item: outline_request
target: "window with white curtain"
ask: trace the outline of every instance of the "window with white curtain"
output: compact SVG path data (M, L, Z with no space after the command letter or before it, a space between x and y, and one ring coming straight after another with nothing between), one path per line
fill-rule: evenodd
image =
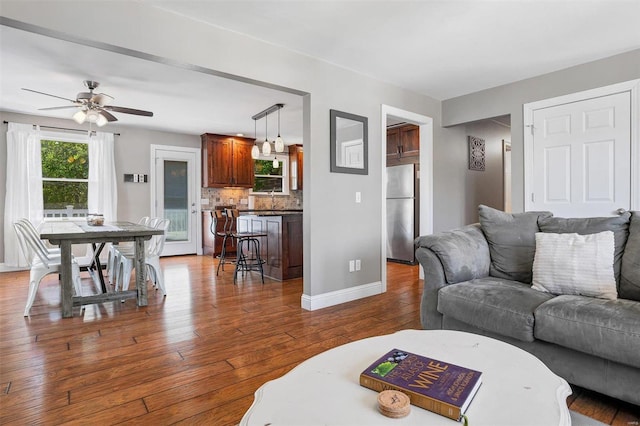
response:
M87 215L88 209L89 165L88 138L84 135L60 133L47 133L43 132L41 142L42 182L44 217L83 217Z

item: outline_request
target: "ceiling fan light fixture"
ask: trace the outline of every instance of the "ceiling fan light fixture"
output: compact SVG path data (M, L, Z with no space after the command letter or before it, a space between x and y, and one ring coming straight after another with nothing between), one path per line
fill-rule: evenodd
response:
M89 110L86 115L86 119L91 123L96 123L98 120L100 116L99 112L95 110Z
M102 114L98 114L98 118L96 121L97 126L100 127L104 126L108 122L107 118L103 115Z
M79 124L83 124L87 116L87 114L82 110L78 110L73 116L72 118Z

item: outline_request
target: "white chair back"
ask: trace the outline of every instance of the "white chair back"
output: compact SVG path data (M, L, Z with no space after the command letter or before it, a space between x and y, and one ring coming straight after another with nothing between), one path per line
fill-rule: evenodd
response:
M151 239L147 247L147 251L146 255L150 257L151 256L159 256L162 252L166 238L166 234L168 230L170 224L170 220L160 218L155 224L155 229L161 229L165 232L161 235L154 235Z
M138 224L147 226L150 220L150 217L146 216L139 219Z
M48 266L51 260L45 245L39 237L38 234L33 232L30 228L22 219L13 223L17 235L19 244L24 254L29 265L32 267L34 262L37 257L43 265Z

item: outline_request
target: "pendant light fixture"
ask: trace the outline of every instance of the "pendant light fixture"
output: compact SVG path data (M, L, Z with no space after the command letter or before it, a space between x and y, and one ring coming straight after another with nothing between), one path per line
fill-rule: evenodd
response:
M267 126L268 120L268 114L266 114L265 117L265 141L263 142L262 149L262 154L265 156L269 156L271 153L271 146L268 140Z
M252 147L251 154L252 159L258 159L260 155L260 150L257 144L257 122L254 118L254 146Z
M274 169L278 169L279 167L279 160L278 162L277 157L274 157L274 159L272 165Z
M280 135L280 117L279 110L285 105L280 103L279 104L275 104L251 117L255 122L264 117L265 119L265 139L262 145L261 153L265 156L271 155L271 144L268 140L268 115L273 112L278 111L278 136L275 142L275 152L284 152L284 142ZM254 151L257 145L252 150L252 156L255 160L259 157L259 153L254 156ZM279 167L279 162L277 167L275 159L273 165L275 168Z
M284 150L284 141L280 134L280 109L282 108L278 108L278 134L276 139L275 140L275 151L278 152L283 152Z

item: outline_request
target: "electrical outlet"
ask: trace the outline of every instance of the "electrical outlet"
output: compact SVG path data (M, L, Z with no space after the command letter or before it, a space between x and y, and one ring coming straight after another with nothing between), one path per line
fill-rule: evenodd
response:
M349 260L349 272L354 272L355 270L355 261L353 260Z
M356 271L360 271L361 269L361 261L360 259L356 259L355 262L355 269Z

